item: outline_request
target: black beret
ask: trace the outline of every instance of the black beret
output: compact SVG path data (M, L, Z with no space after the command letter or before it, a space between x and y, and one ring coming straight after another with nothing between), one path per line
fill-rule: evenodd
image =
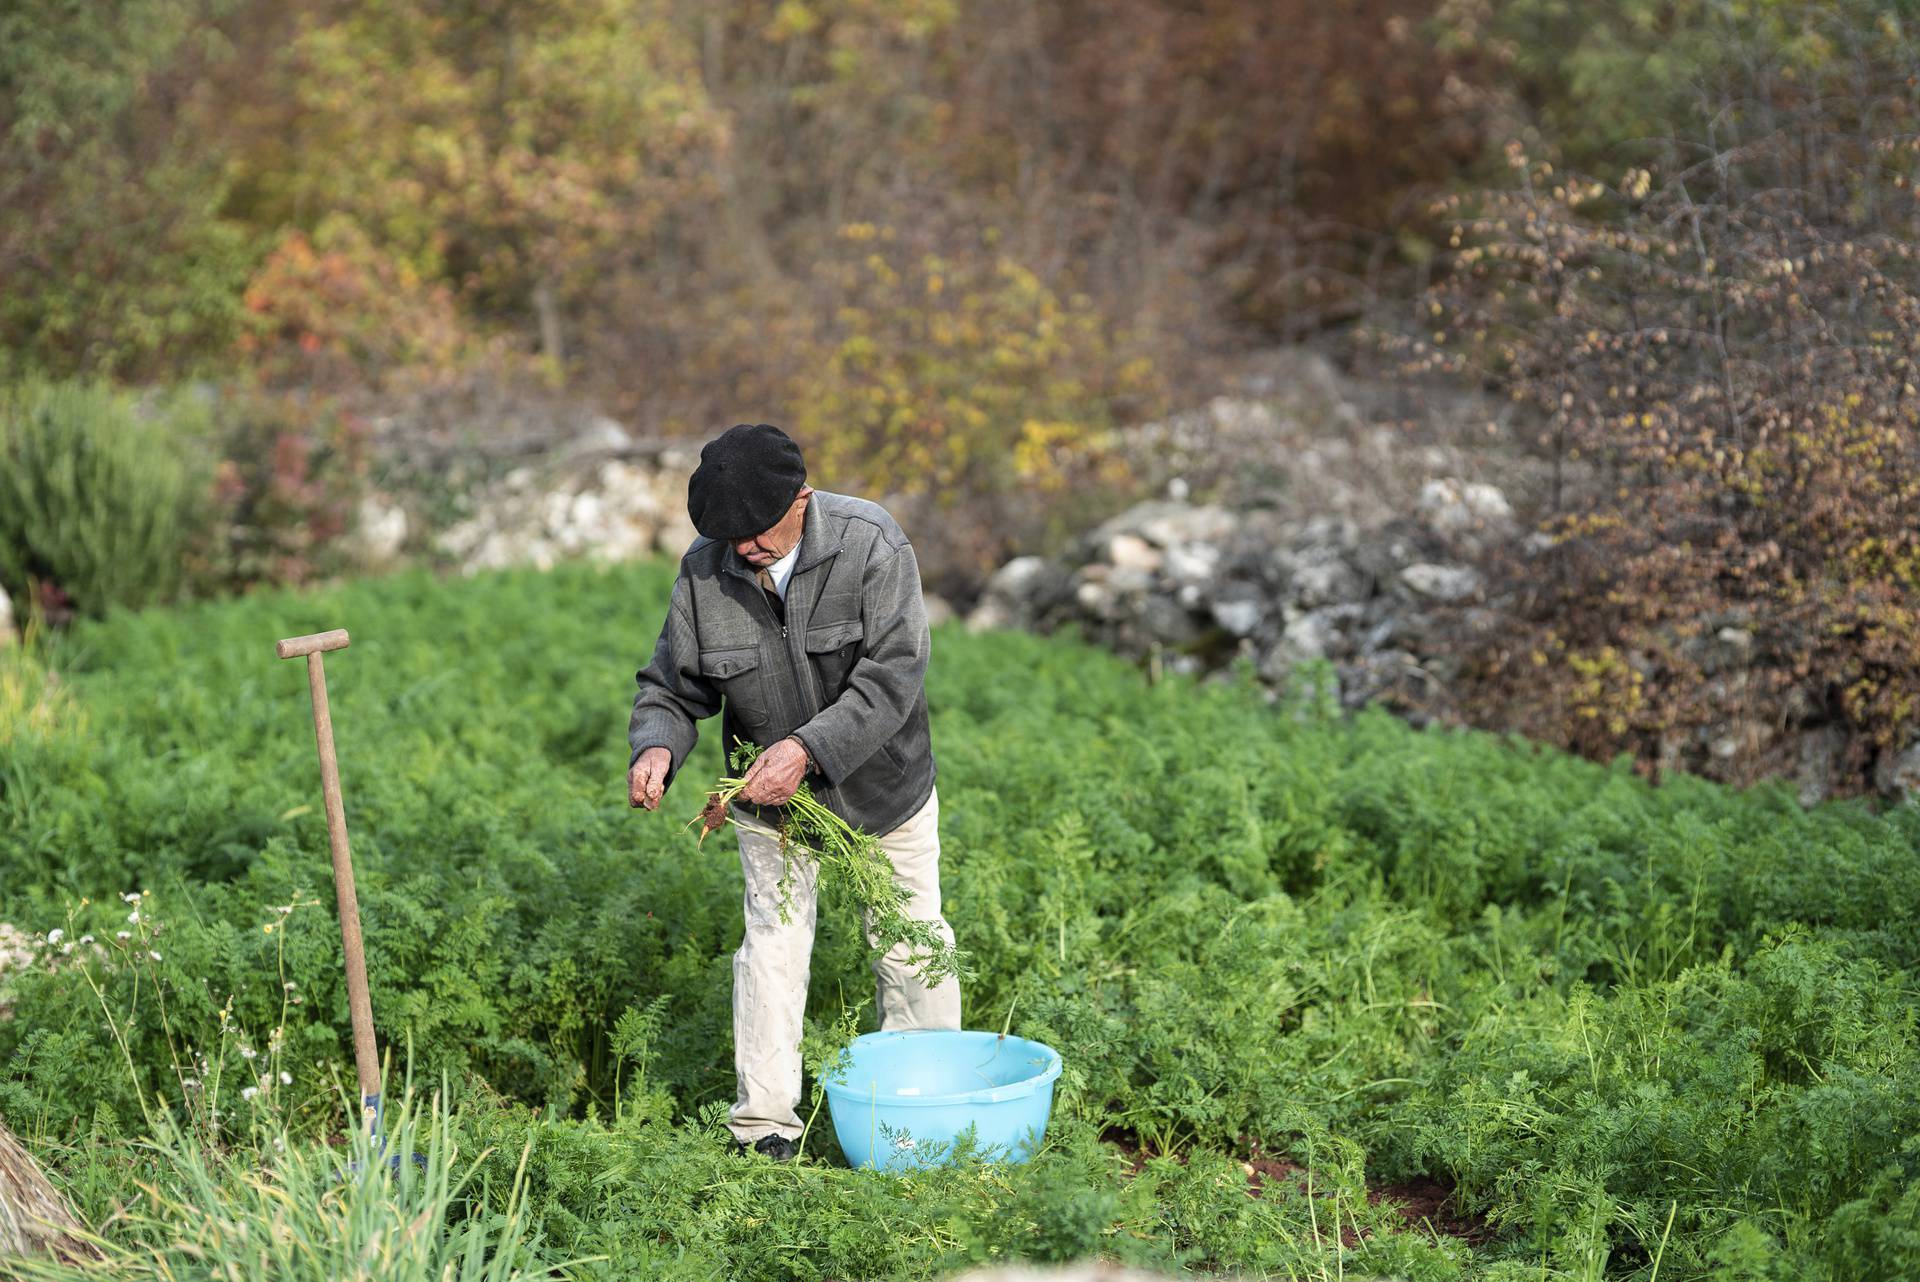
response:
M700 463L688 481L688 511L697 532L718 541L735 542L757 536L779 522L805 482L806 472L800 449L795 442L774 424L736 424L702 447Z

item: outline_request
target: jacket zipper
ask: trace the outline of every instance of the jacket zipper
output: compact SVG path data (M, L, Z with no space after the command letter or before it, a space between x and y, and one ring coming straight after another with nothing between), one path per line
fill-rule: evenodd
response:
M797 687L801 689L803 698L816 705L819 701L814 695L812 670L802 671L801 662L795 658L790 641L785 647L789 666ZM766 592L756 581L755 588L771 621L778 624L783 642L787 642L789 635L788 626L783 618L775 615L772 604L766 600ZM826 799L837 794L837 789L823 779L813 792L825 803ZM815 706L811 715L817 715L821 708Z

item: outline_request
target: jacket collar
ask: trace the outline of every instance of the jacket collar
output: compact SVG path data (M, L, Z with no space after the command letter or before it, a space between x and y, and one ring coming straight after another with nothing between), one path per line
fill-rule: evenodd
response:
M832 519L821 500L829 496L817 489L810 495L803 517L803 530L792 574L797 575L835 556L840 549L842 523ZM758 586L756 568L746 561L729 543L724 546L722 561L726 571Z

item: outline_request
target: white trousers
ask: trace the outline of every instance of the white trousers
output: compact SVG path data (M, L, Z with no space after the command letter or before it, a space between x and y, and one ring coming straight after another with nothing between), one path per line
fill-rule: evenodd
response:
M744 878L744 938L733 959L733 1011L737 1091L728 1126L736 1139L748 1144L772 1132L797 1140L804 1127L798 1112L802 1082L801 1041L817 906L817 862L803 854L793 856L790 922L781 922L779 880L784 866L776 832L751 819L735 820ZM908 965L909 946L899 942L873 963L880 1030L960 1029L960 981L951 977L928 989ZM905 911L911 918L936 922L936 930L951 943L954 933L942 915L938 875L938 791L913 816L878 840L895 869L895 881L908 896ZM869 947L879 947L870 912L862 914Z

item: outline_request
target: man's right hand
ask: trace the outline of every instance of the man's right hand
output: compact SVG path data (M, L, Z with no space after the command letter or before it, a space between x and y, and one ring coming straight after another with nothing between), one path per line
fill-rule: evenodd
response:
M671 767L671 753L666 747L650 747L642 752L629 771L630 806L653 810L657 807L665 789L667 776Z

